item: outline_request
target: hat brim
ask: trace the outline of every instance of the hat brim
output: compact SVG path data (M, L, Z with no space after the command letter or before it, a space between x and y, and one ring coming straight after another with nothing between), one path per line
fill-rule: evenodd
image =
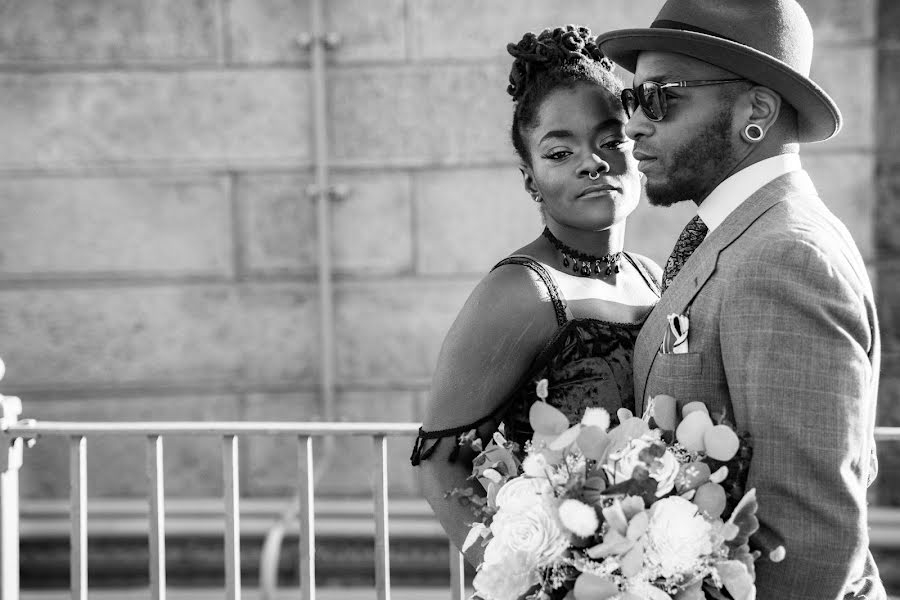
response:
M712 35L675 29L654 28L613 30L598 36L597 43L603 54L619 65L634 73L640 52L649 50L684 54L718 66L778 92L798 113L798 133L800 142L814 142L827 140L837 134L842 124L841 114L836 104L820 86L783 62L748 46Z

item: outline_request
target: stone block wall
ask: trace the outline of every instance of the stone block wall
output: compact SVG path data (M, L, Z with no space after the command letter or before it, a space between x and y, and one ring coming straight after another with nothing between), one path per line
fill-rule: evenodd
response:
M315 206L305 192L314 179L310 58L295 39L309 28L309 0L10 0L0 6L0 132L0 353L8 366L3 392L23 396L27 417L56 420L203 419L317 420L326 412L316 391L320 368ZM348 420L419 420L443 335L474 284L497 260L540 232L540 219L521 183L507 134L511 105L505 90L509 61L504 45L526 31L564 23L584 23L596 31L648 24L663 1L520 0L516 5L487 0L327 0L326 27L342 36L341 46L329 53L327 83L331 181L349 186L350 194L332 204L338 417ZM818 37L813 76L837 98L847 121L838 139L804 149L803 159L827 203L847 222L877 280L885 329L886 368L880 419L898 420L900 317L894 299L900 283L897 141L898 68L897 11L888 0L805 0ZM90 495L139 497L144 492L142 444L103 439L90 446ZM221 492L219 445L212 440L180 440L167 447L168 493L177 496L210 496ZM278 441L249 439L244 446L243 492L255 496L291 494L294 450ZM662 263L692 207L651 210L644 203L630 220L628 246ZM45 440L29 453L21 487L25 497L65 498L67 463L63 446ZM321 493L369 494L368 445L343 446ZM409 439L392 445L392 492L400 497L417 494L406 467Z
M875 71L877 75L876 98L873 114L876 121L875 155L876 159L875 181L876 207L872 234L875 248L878 289L878 304L883 345L883 363L878 418L881 425L900 426L900 136L900 116L894 108L900 101L900 4L887 0L878 2L877 54ZM881 445L879 455L880 465L878 503L900 506L900 442ZM896 562L900 565L900 551Z

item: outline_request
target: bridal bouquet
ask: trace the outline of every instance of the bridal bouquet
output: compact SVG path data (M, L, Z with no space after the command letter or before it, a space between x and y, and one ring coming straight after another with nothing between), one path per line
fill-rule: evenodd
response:
M758 528L755 490L743 493L738 475L749 461L749 446L727 424L715 424L702 403L689 403L678 416L674 397L656 396L643 420L622 409L617 414L620 424L610 430L610 417L604 409L587 409L581 422L570 428L564 414L546 403L546 379L538 383L539 400L531 408L530 421L535 433L523 452L497 432L485 447L473 435L462 441L479 451L471 476L485 488L486 497L466 489L450 492L475 504L480 521L471 526L463 550L479 542L484 546L484 559L474 578L475 599L498 600L532 599L617 600L748 600L755 597L754 561L760 554L749 550L748 539ZM783 547L768 555L773 560L783 559Z

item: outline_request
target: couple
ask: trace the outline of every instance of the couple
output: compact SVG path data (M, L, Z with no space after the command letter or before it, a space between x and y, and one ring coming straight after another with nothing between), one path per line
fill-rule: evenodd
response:
M699 400L752 435L753 453L746 487L758 490L760 529L753 542L764 548L768 538L784 540L786 559L757 562L756 588L763 599L886 598L868 546L866 488L875 474L873 430L879 366L879 339L872 291L861 256L846 229L822 203L798 156L798 143L827 140L840 129L840 114L832 99L808 77L813 44L810 22L795 0L724 1L668 0L650 28L613 31L594 38L586 28L560 28L526 36L508 49L514 58L508 90L514 101L512 141L519 156L526 190L538 205L546 227L540 236L497 264L472 293L445 340L434 377L432 401L413 453L429 503L458 548L474 518L470 508L444 496L449 489L466 486L472 460L454 439L474 428L486 439L503 423L506 438L522 443L531 437L528 418L538 379L549 380L548 401L577 423L587 406L602 406L612 415L622 406L641 416L648 398L665 393L682 401ZM647 259L623 250L625 221L638 203L642 183L653 206L693 200L699 212L686 226L663 270ZM689 316L688 353L659 350L672 314ZM613 61L634 73L634 87L625 89L611 72ZM477 543L466 556L476 566L481 560Z

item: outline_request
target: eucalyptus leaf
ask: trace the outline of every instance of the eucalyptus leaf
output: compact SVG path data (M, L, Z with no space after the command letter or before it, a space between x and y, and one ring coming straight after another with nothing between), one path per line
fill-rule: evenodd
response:
M605 577L600 576L588 573L582 573L575 581L573 593L576 600L605 600L613 598L619 594L619 590L615 583Z
M547 435L557 435L566 430L569 426L569 421L565 414L558 409L543 401L539 401L532 404L529 410L529 422L532 428L535 432Z
M576 440L581 432L582 426L577 424L559 434L548 446L550 450L557 451L563 451L571 446Z
M587 459L600 460L604 454L611 441L610 436L604 431L598 427L588 426L583 426L577 439L577 444Z

